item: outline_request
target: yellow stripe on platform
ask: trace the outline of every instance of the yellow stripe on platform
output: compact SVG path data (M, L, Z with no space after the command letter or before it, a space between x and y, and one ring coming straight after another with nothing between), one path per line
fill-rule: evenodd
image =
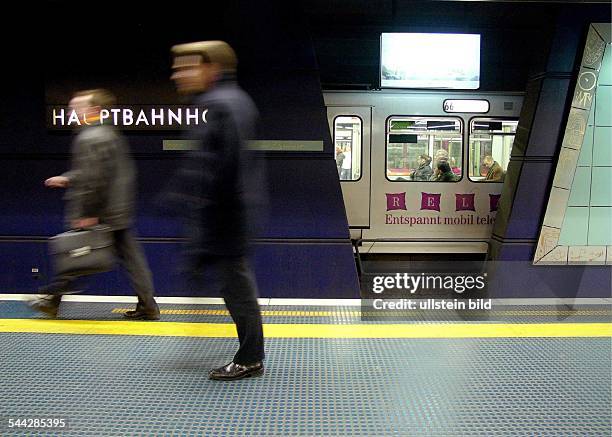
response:
M312 317L331 317L341 315L348 315L358 317L362 316L360 311L347 311L343 312L335 311L310 311L288 310L261 310L261 314L264 316L285 316L289 317L293 316ZM223 316L229 316L229 311L225 309L161 309L159 314L166 315L200 315ZM110 312L115 313L124 313L131 310L130 308L115 308Z
M533 324L504 324L500 323L482 324L435 324L384 324L376 325L354 324L344 325L322 324L264 324L264 335L269 338L518 338L541 337L612 337L612 323L567 323ZM75 334L96 335L129 335L224 338L237 336L234 324L210 323L157 322L120 321L70 320L11 319L0 319L0 332L23 333Z
M392 317L402 316L411 317L420 317L427 311L414 310L385 312L383 311L376 311L366 312L350 310L344 311L310 311L288 310L261 310L262 316L285 317L332 317L345 316L360 317L362 314L367 315L374 315L378 317L383 317L387 316ZM552 310L548 311L542 310L492 310L487 313L493 316L558 316L562 315L571 316L612 316L612 311L608 310ZM199 315L222 316L229 316L229 311L225 309L182 309L173 308L169 309L160 309L161 315ZM115 308L110 312L115 313L124 313L132 309L129 308Z

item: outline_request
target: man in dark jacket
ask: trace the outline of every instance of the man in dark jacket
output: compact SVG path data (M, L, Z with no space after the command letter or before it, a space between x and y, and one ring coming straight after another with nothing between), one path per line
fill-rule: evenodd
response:
M96 89L77 93L70 102L70 108L78 115L80 130L72 144L70 171L60 176L51 177L45 181L45 185L52 188L66 188L66 225L68 229L87 228L101 223L110 226L113 232L115 251L127 273L138 298L136 310L125 312L125 318L159 320L159 308L155 301L151 274L145 256L132 231L134 208L134 198L136 171L124 138L112 126L105 126L100 123L100 111L112 105L115 98L105 90ZM32 303L32 307L55 317L63 295L71 292L75 277L67 276L56 277L43 291L50 294Z
M435 176L435 181L440 182L453 182L457 181L457 177L452 171L448 161L440 160L438 163L436 171L434 174Z
M173 79L180 94L192 96L192 104L207 110L207 122L193 127L188 137L198 143L198 150L191 151L177 177L185 209L188 213L188 255L196 271L208 265L216 268L223 298L236 325L240 346L231 363L211 371L209 375L211 379L230 380L263 375L264 343L261 314L257 299L257 285L248 260L249 239L253 234L257 213L265 203L265 189L262 171L263 162L256 159L247 147L247 141L255 136L257 111L253 101L235 82L237 60L231 47L223 41L205 41L174 46L172 50L173 60Z

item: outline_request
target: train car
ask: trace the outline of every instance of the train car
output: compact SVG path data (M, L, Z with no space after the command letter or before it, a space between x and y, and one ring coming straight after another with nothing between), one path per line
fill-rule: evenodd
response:
M374 91L325 91L324 96L331 135L334 142L337 166L352 239L360 244L362 253L485 253L491 234L516 131L524 93L490 93L439 91L378 90Z

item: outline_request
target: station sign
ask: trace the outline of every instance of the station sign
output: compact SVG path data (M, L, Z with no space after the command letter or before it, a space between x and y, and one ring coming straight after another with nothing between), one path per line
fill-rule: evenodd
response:
M207 123L208 108L188 105L135 105L133 106L121 106L108 109L103 109L97 114L90 115L81 120L73 110L66 106L47 106L47 128L51 130L70 130L85 125L98 124L116 126L124 130L145 130L149 131L164 130L180 130L184 128L197 126Z

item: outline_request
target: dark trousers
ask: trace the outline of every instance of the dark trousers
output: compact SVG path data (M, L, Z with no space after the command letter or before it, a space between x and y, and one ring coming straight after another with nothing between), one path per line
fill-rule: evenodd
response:
M237 257L233 258L223 258L214 262L214 268L220 283L220 291L230 314L236 326L240 347L234 358L234 362L240 364L251 364L264 359L264 340L261 314L257 298L258 294L256 281L247 257Z
M121 229L113 231L115 252L122 266L126 272L133 288L138 297L138 307L146 310L156 308L152 278L143 250L130 229ZM45 288L44 292L56 295L55 299L59 303L62 294L68 294L72 291L76 277L72 276L56 276L49 285Z

